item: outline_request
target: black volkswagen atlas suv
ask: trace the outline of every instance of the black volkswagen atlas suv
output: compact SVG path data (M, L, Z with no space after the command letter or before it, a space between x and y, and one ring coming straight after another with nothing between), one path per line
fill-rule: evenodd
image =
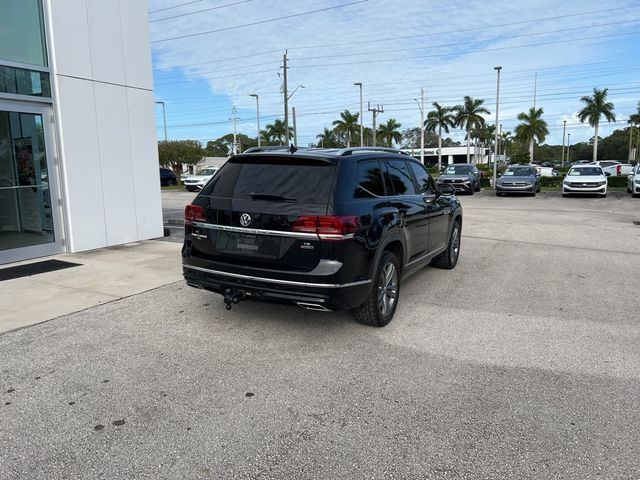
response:
M222 294L228 308L246 298L291 303L308 310L325 311L351 309L359 321L374 326L383 326L391 322L399 300L401 280L429 264L446 269L453 269L458 261L463 211L450 186L437 187L427 169L413 158L390 149L364 147L338 150L316 149L246 153L232 156L185 209L185 238L182 252L184 277L189 285Z

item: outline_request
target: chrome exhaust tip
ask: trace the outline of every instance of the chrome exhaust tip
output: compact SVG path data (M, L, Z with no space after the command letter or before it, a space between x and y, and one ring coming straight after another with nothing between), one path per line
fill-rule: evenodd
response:
M200 285L189 282L186 282L188 286L198 289L202 289L204 288Z
M322 305L314 303L300 302L296 302L296 305L303 309L308 310L314 311L331 312L331 310Z

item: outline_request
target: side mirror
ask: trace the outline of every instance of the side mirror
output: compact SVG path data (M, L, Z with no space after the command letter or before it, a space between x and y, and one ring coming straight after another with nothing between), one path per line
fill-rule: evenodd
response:
M610 175L611 177L611 173L609 172L605 172L605 176L609 177Z
M445 194L453 194L455 193L455 189L452 185L448 184L441 184L439 187L439 189L440 193Z
M497 178L499 178L503 175L501 173L497 173Z

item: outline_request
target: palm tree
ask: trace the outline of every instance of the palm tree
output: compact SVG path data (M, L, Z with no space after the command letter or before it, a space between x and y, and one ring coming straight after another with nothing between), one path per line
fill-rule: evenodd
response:
M434 109L427 114L427 118L424 125L427 132L435 132L436 128L438 131L438 171L440 171L442 164L441 160L442 138L442 130L449 134L449 127L454 127L455 123L455 119L450 107L444 107L435 102L432 103Z
M377 138L378 138L384 142L386 142L388 147L392 147L392 143L395 141L396 143L402 141L402 135L399 130L402 125L392 118L387 121L387 124L382 124L378 127L378 131L376 133Z
M640 125L640 100L637 107L637 113L631 114L629 117L628 122L630 126L629 129L629 140L628 159L629 161L633 160L633 134L634 126ZM636 145L638 144L638 140L636 140Z
M268 137L273 141L277 141L279 146L281 146L286 133L284 121L276 119L273 124L270 124L265 127ZM291 128L290 130L290 138L291 136ZM286 141L289 139L285 139Z
M315 137L319 140L318 145L322 148L336 147L336 140L334 131L329 129L325 127L323 132Z
M484 124L485 121L481 114L487 114L491 113L484 107L481 107L485 100L479 99L474 99L469 96L465 96L463 100L463 104L454 107L453 110L456 112L455 117L455 122L458 127L466 129L467 147L467 163L470 163L470 143L471 137L470 133L473 128Z
M612 102L607 102L607 88L600 90L594 87L593 92L593 96L584 96L579 100L585 104L583 109L578 114L579 120L583 123L588 122L590 126L594 127L595 131L594 136L593 161L597 161L598 135L598 129L601 116L604 116L608 122L615 122L614 105Z
M522 143L529 145L530 162L534 162L534 140L537 139L538 143L542 143L549 133L546 122L542 118L543 112L542 108L537 109L535 107L530 108L528 113L522 112L516 118L523 123L519 124L515 129L516 139Z
M359 113L353 114L347 110L346 110L340 114L340 118L332 123L335 127L336 132L345 134L346 138L346 145L348 149L350 146L351 140L356 133L359 129L358 118L359 120Z

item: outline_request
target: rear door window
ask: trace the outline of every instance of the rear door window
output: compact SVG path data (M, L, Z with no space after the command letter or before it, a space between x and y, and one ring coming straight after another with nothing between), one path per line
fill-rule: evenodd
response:
M354 192L354 198L368 198L381 197L385 196L385 191L380 161L364 161L357 164L357 183Z
M388 175L388 179L390 182L393 189L391 193L397 195L416 195L416 190L411 173L405 161L393 159L394 160L386 160L385 162L387 166Z

